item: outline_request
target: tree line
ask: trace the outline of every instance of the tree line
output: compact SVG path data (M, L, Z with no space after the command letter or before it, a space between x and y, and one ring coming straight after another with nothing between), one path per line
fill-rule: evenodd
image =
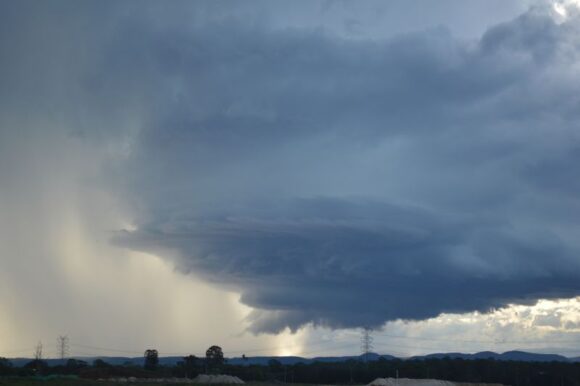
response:
M135 377L148 378L171 377L183 377L192 378L203 373L225 374L237 376L245 381L256 381L282 383L337 384L365 384L379 377L431 378L462 382L498 383L514 386L580 386L580 363L501 361L490 359L469 360L448 358L436 359L406 360L381 358L375 361L350 360L343 362L327 362L301 363L286 365L275 359L270 360L267 365L235 365L227 363L219 346L211 346L206 352L206 357L187 356L174 365L160 365L157 350L152 349L145 351L143 365L139 366L129 363L122 365L112 365L99 358L90 364L81 360L71 359L56 366L48 366L46 362L41 360L34 360L22 367L13 367L7 359L0 358L0 375L11 376L50 375L54 374L75 375L83 378L94 379L116 377Z

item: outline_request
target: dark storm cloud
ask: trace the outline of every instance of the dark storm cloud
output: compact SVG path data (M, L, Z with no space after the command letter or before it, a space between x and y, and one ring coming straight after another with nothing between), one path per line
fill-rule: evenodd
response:
M75 120L78 135L89 138L103 131L128 137L125 157L108 165L112 183L134 215L135 230L118 232L114 243L172 259L181 270L240 292L242 302L257 309L250 317L253 331L277 331L312 323L334 327L377 326L390 319L426 319L444 312L487 311L513 302L527 304L541 298L570 297L580 294L578 178L574 167L580 160L579 115L579 27L576 18L558 25L546 12L537 9L488 30L478 42L463 42L441 28L379 40L350 40L308 28L280 28L245 22L236 17L202 18L193 11L191 23L169 7L149 12L138 10L121 8L105 21L106 31L93 26L94 50L82 51L82 71L76 72L73 93L77 104L90 107Z
M241 300L252 307L273 312L256 311L253 315L254 329L260 331L277 331L287 326L296 327L309 322L335 327L378 326L385 321L399 318L418 319L433 317L443 312L485 311L508 302L529 303L538 297L573 296L578 292L578 265L572 250L558 241L545 236L523 237L506 224L486 220L478 216L447 216L412 208L365 201L317 198L284 203L272 206L251 208L231 216L173 221L119 236L123 245L167 255L174 251L179 253L178 265L217 282L235 286L243 292Z
M310 31L267 31L236 25L206 27L182 37L161 34L146 48L156 63L149 76L168 88L169 78L178 91L168 103L168 89L156 96L156 119L142 134L129 163L135 179L130 185L147 210L136 231L122 233L115 239L119 244L172 257L181 269L242 292L241 301L257 309L250 318L254 331L277 331L312 323L334 327L377 326L391 319L425 319L446 312L487 311L513 302L528 304L540 298L571 297L580 293L580 262L577 256L578 204L572 200L577 190L574 168L578 163L578 78L574 63L578 58L578 30L572 21L558 25L545 13L534 11L491 29L476 43L460 43L441 29L374 42L348 41Z

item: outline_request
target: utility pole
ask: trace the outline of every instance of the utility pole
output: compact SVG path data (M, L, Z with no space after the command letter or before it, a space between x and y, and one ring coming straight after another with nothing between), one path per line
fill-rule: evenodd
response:
M364 356L364 360L368 362L368 357L371 352L373 348L372 344L373 340L371 333L371 329L368 327L364 327L362 333L361 342L361 346L362 352Z
M62 361L68 356L69 345L68 340L68 336L64 335L65 336L62 335L57 338L57 347L59 356Z

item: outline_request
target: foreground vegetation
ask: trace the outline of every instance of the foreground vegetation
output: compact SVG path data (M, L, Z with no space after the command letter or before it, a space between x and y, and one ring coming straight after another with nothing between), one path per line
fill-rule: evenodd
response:
M110 382L97 382L96 379L106 379L116 377L158 378L185 377L191 378L205 372L226 374L237 376L247 382L278 383L322 384L365 384L378 377L395 377L398 372L400 377L413 378L431 378L462 382L498 383L515 386L580 386L580 363L550 362L527 362L484 360L440 359L418 360L382 360L367 362L354 360L337 363L324 363L318 362L307 364L284 365L274 359L267 365L230 365L222 361L211 362L204 358L197 358L189 356L174 366L163 366L145 361L142 367L131 365L110 365L100 359L91 364L72 359L64 365L48 367L44 361L33 361L23 367L12 367L8 361L0 359L0 386L21 386L38 385L40 380L46 385L73 386L102 386ZM78 377L78 379L49 379L56 375L61 376Z
M39 379L33 378L24 378L20 377L16 378L8 377L10 378L0 378L0 386L116 386L123 385L122 383L118 383L107 381L98 381L79 378L74 379L68 378ZM183 386L183 383L161 383L157 382L151 383L143 382L139 382L137 386ZM251 382L246 384L246 386L280 386L279 384L259 383L253 383ZM227 386L225 385L214 385L213 386Z

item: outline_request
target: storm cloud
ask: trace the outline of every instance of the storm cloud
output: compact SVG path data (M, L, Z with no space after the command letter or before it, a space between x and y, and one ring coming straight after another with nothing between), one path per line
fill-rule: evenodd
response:
M181 270L240 292L242 302L256 309L251 317L253 331L274 332L311 323L336 328L366 326L378 327L388 320L430 318L445 312L487 311L512 303L533 304L537 299L571 297L580 294L580 263L577 238L579 213L577 164L580 160L578 69L580 31L575 16L560 24L544 9L533 9L513 20L490 28L478 41L462 42L441 28L378 41L350 40L310 30L266 30L239 24L207 25L182 37L169 30L143 40L146 46L128 49L148 53L149 64L136 73L122 75L133 84L141 79L158 83L154 117L140 133L125 167L132 180L124 186L143 208L133 230L116 235L117 244L170 257Z
M566 20L557 20L547 7L536 7L510 21L491 27L477 40L462 40L443 27L378 39L354 39L307 27L283 28L226 17L198 19L194 22L164 22L148 13L118 12L92 44L96 52L82 52L83 70L76 73L73 93L82 106L90 106L78 119L75 135L90 141L123 141L122 154L106 165L107 184L131 214L134 227L114 233L114 244L169 259L182 271L240 293L242 302L255 309L249 318L254 332L276 332L312 324L334 328L379 327L387 321L402 319L422 320L444 313L485 312L511 304L532 304L538 300L580 296L579 220L580 216L578 165L580 161L580 21L571 8Z

